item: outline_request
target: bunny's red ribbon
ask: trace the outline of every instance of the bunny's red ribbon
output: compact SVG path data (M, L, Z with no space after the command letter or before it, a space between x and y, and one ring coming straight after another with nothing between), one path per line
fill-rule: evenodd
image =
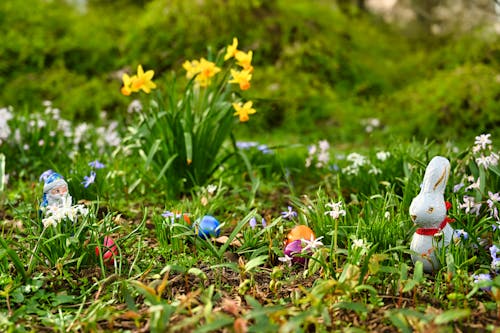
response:
M451 223L455 221L455 220L446 216L439 226L439 228L418 228L416 231L417 234L422 235L429 236L433 236L437 233L444 229L448 223ZM447 212L451 207L451 203L447 201L445 203Z

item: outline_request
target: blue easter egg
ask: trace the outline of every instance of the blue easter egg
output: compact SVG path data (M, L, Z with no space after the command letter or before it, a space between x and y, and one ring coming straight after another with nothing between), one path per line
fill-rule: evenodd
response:
M198 234L200 237L205 239L211 237L218 237L220 233L220 224L217 219L216 220L213 216L207 215L206 215L199 219L197 220L198 228Z

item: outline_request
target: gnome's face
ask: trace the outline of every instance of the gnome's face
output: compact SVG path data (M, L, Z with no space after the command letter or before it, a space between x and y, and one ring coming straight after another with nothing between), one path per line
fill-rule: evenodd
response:
M47 192L47 199L48 205L52 205L61 206L64 204L65 200L68 196L68 190L67 185L63 184L53 188Z

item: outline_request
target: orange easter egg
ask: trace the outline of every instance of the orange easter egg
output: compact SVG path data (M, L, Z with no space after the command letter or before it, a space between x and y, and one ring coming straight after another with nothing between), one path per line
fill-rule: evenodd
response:
M316 238L314 232L308 227L304 225L297 225L288 233L287 238L285 242L285 246L292 242L298 240L303 239L310 240L312 236L313 240L314 239Z

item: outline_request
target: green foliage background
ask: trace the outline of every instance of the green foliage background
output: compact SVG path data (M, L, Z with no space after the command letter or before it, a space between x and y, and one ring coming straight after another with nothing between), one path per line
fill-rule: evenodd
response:
M266 135L270 132L292 136L294 141L309 142L313 139L325 138L333 141L360 144L381 142L392 136L443 141L464 139L468 141L481 132L491 132L493 136L499 135L500 111L500 37L478 29L462 35L418 38L383 22L377 17L355 10L342 10L331 1L321 0L224 1L218 0L194 1L177 0L131 1L88 1L84 9L61 0L48 1L34 0L0 2L0 96L1 106L11 105L15 108L39 109L43 100L52 100L55 107L62 109L64 118L95 121L102 110L115 119L123 119L130 100L119 93L121 72L133 72L138 64L155 71L155 80L160 86L172 70L184 76L181 65L184 60L202 57L208 48L217 50L229 44L234 36L238 37L241 45L254 51L255 70L251 93L259 112L252 120L252 126L241 126L240 136ZM383 126L367 135L361 121L366 118L378 118Z

